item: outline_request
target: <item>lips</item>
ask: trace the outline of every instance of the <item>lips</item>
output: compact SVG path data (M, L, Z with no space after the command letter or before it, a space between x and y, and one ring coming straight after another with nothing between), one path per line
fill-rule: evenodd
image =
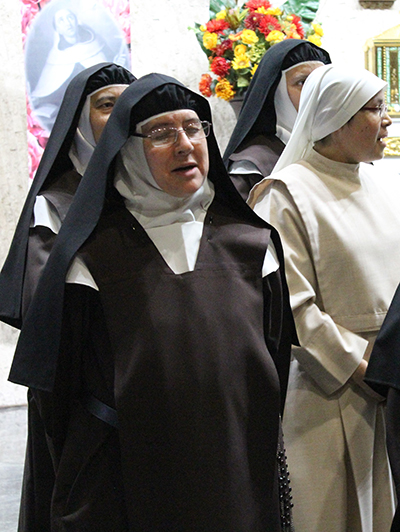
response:
M388 138L387 135L385 135L383 136L378 138L378 142L380 142L382 144L386 147Z
M195 163L189 163L184 165L183 165L176 168L171 171L174 172L186 172L191 170L198 167L197 166Z

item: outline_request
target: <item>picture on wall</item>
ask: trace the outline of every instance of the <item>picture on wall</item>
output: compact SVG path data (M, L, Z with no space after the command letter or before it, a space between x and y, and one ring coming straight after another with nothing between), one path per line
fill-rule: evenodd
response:
M129 0L21 0L22 8L22 29L24 46L28 119L28 138L30 161L30 177L34 176L47 140L52 128L67 86L74 76L83 70L98 63L106 61L113 62L130 69L130 37Z

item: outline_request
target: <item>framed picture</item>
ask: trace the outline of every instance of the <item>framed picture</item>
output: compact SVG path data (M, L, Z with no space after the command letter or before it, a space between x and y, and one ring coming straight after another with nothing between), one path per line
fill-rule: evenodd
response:
M84 69L104 61L113 62L130 69L130 23L129 0L22 0L22 26L25 60L28 119L28 138L30 161L30 177L33 177L56 117L67 86L74 76Z

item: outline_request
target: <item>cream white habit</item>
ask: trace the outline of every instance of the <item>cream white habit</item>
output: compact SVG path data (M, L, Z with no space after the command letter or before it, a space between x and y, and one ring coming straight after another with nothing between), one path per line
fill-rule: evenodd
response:
M389 532L394 508L392 487L385 447L383 404L348 380L363 357L367 358L373 341L383 320L400 278L400 177L379 175L373 166L363 163L356 165L331 161L312 150L305 160L290 165L273 175L274 180L259 186L255 211L279 230L284 245L286 270L298 335L302 347L293 352L288 394L284 419L284 433L294 497L294 521L296 532Z

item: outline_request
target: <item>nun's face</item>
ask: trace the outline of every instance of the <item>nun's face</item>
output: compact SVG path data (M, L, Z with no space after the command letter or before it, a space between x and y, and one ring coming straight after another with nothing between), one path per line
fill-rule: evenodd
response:
M342 128L331 134L332 138L331 147L335 149L332 159L347 163L351 163L370 162L381 159L386 145L383 139L389 135L387 129L392 122L389 116L386 112L381 116L379 110L379 106L384 103L384 91L382 90L366 103Z
M287 90L289 97L295 108L298 112L301 92L303 87L304 83L309 75L317 68L323 66L323 63L319 61L308 61L292 68L286 72L286 78Z
M126 88L127 86L110 86L96 92L90 99L90 122L94 138L97 143L104 128L110 116L114 106L119 97Z
M142 133L146 135L157 129L168 127L180 130L176 142L167 146L153 146L150 139L144 139L144 151L151 172L158 186L167 193L175 197L185 198L195 193L202 185L208 173L209 165L207 138L194 141L189 139L182 128L200 120L196 112L192 110L177 110L149 121L142 127Z

